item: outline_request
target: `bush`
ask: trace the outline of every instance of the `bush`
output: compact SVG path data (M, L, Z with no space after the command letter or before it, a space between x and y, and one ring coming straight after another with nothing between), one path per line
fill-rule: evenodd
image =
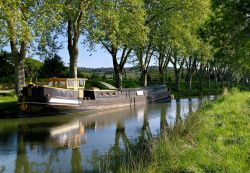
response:
M11 53L9 53L5 51L1 52L0 53L0 77L4 77L8 76L12 74L14 74L14 65L12 61Z
M60 56L56 54L54 57L50 57L45 59L44 64L41 69L40 74L40 76L45 78L58 77L67 77L68 75L68 70L66 66L65 68L64 62L63 62L61 57Z
M38 60L37 60L30 58L26 58L25 61L25 73L26 77L31 78L38 77L39 74L43 65L43 63Z

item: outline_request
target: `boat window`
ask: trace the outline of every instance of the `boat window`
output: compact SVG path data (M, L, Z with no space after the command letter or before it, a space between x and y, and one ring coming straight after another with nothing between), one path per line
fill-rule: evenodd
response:
M59 81L58 87L62 87L60 88L65 87L65 81Z
M53 86L53 81L49 81L51 82L48 82L48 86Z
M84 87L84 80L79 80L79 87Z
M106 96L109 96L110 94L111 93L106 93Z
M113 93L113 96L116 96L116 93Z
M68 87L74 87L74 81L72 80L68 80Z
M56 87L58 87L58 83L60 82L56 81L54 83L55 88Z

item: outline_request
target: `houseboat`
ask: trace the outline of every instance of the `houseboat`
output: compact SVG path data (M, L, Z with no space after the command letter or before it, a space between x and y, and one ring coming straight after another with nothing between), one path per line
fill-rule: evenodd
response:
M28 113L42 113L46 112L49 113L53 112L70 111L83 111L105 109L109 109L127 106L132 106L140 104L145 104L151 100L155 101L157 96L161 99L165 98L169 98L169 94L166 88L162 88L155 91L151 89L142 88L134 89L127 89L119 90L109 84L102 82L100 83L109 89L104 90L94 87L86 90L85 85L87 79L83 78L49 78L47 85L37 85L30 83L24 87L18 99L18 107L21 112Z

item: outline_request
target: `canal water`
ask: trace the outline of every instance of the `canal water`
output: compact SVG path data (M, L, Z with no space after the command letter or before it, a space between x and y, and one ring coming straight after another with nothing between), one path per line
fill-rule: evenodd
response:
M185 118L189 112L195 112L204 100L214 100L213 96L208 97L185 99L174 99L165 103L154 103L141 106L95 112L86 114L76 113L65 115L26 118L5 120L0 120L0 173L5 172L97 172L102 172L104 164L106 167L107 171L112 164L110 163L115 152L128 150L131 145L142 141L141 138L146 138L155 137L160 134L161 130L167 127L172 127L178 121Z

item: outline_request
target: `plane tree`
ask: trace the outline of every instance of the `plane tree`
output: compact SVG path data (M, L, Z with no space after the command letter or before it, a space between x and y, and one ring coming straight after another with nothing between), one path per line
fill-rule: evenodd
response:
M221 86L224 79L227 79L229 84L230 79L236 82L240 79L246 81L250 79L247 73L250 69L250 58L249 60L250 52L250 41L249 36L250 32L249 23L250 6L249 1L245 0L233 1L228 0L218 1L212 0L212 13L209 20L206 25L203 29L203 37L208 40L209 44L213 46L214 52L212 64L209 66L212 66L214 70L214 77L216 82L218 77L219 77L221 81Z
M161 0L149 1L145 0L144 4L147 14L145 25L149 28L147 44L146 44L141 47L137 47L135 51L140 69L142 72L142 83L145 87L147 83L146 79L148 66L151 59L152 55L157 58L160 77L160 81L164 84L166 83L166 69L170 61L174 65L177 83L179 82L180 73L185 63L185 59L189 54L193 54L198 49L197 46L199 44L199 40L197 31L199 27L203 24L207 17L210 9L209 0L186 2L175 0ZM188 56L191 57L195 56Z
M61 9L56 9L62 12L58 13L61 17L59 25L46 31L44 39L40 43L40 51L42 55L46 55L50 57L54 57L58 50L62 48L62 41L59 39L63 37L67 39L67 47L69 55L69 76L73 78L77 77L78 62L80 37L82 36L83 40L82 41L83 45L87 43L87 34L86 30L89 25L89 21L88 19L90 8L92 8L95 2L90 0L65 0L57 2L61 4Z
M141 72L141 83L143 86L147 86L148 68L151 60L153 56L156 56L157 52L157 43L159 38L161 37L157 37L161 31L161 29L166 29L164 28L159 28L159 26L162 22L162 20L166 19L167 15L167 13L175 7L173 3L166 3L169 1L156 0L152 1L146 0L144 2L146 13L145 27L146 25L149 29L148 36L147 34L148 39L146 44L142 46L137 46L134 50L136 58L136 62Z
M37 1L27 0L23 1L19 0L2 0L0 3L0 42L1 46L10 46L15 72L15 90L17 95L19 95L22 88L25 84L25 74L24 70L25 64L24 64L27 52L30 48L32 42L39 36L49 28L55 26L58 22L58 14L55 9L59 8L60 4L58 4L54 1L45 0L43 1Z
M191 90L191 84L192 76L196 67L196 63L198 56L200 59L202 54L201 51L203 46L202 41L199 37L198 30L205 22L207 20L210 13L210 1L206 0L196 1L185 2L181 3L181 8L173 13L169 16L170 29L169 29L167 42L169 47L171 48L172 54L170 60L172 64L174 69L175 79L175 88L178 92L180 89L180 73L186 62L189 62L185 65L189 65L190 69L189 74L189 78L190 88Z
M143 2L142 0L129 0L125 1L121 0L116 1L110 0L105 1L98 1L93 11L92 20L92 27L88 30L91 34L91 39L100 44L109 52L112 57L116 87L121 88L122 86L122 78L125 62L126 64L127 60L131 55L133 48L146 44L148 29L144 24L146 15Z
M75 1L66 0L64 6L63 10L64 8L63 18L66 25L67 25L66 30L67 40L68 44L67 45L70 59L69 63L70 61L69 67L70 77L76 78L77 76L77 67L79 52L78 45L79 39L81 34L84 34L84 32L88 26L88 22L87 18L89 13L88 12L94 2L90 0L73 0Z

